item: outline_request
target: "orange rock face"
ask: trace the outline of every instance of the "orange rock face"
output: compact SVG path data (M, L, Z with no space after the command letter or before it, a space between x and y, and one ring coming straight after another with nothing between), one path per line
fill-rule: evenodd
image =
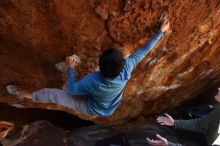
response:
M13 128L13 124L9 122L1 121L0 122L0 140L2 140Z
M154 0L94 0L90 1L86 0L53 0L49 1L41 0L25 0L21 1L5 0L0 0L0 98L0 102L4 102L14 106L27 108L29 107L62 110L85 119L89 119L99 123L110 123L123 122L129 119L136 117L141 114L147 115L153 113L159 112L182 103L194 97L204 91L208 85L219 83L220 68L219 64L220 60L220 4L218 0L199 0L195 1L183 0L168 1ZM154 33L157 29L159 23L165 18L169 18L173 28L162 38L158 44L147 56L134 71L131 79L126 86L120 106L111 117L102 118L86 117L77 113L72 110L51 104L37 104L30 101L20 101L7 95L4 88L4 84L11 83L16 84L25 90L32 91L47 87L54 87L61 88L63 83L62 76L54 67L54 64L64 60L65 56L70 55L74 53L81 57L81 63L77 68L77 75L78 79L82 78L87 73L97 69L97 60L102 51L110 47L119 47L125 56L129 55L142 46Z

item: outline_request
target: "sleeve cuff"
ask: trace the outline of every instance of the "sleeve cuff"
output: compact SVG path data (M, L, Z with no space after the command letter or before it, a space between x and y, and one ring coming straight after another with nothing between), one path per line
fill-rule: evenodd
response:
M164 34L165 33L160 30L158 32L158 35L159 33L162 37Z
M74 70L74 68L73 67L69 67L68 70Z
M174 129L178 129L179 125L179 121L178 120L174 120Z
M171 142L168 142L168 146L178 146L178 145Z

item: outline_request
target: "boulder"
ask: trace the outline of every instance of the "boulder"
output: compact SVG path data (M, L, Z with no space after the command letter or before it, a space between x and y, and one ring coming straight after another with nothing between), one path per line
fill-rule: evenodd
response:
M90 1L86 0L60 0L24 0L20 1L8 0L0 0L0 93L0 101L20 108L34 108L51 109L64 111L86 120L91 120L98 123L122 123L130 119L143 115L147 115L160 112L188 101L206 90L208 86L220 83L220 68L219 64L220 58L220 21L219 17L220 13L220 4L218 0L199 0L195 1L185 0L178 1L144 0L94 0ZM115 47L120 49L126 57L145 44L153 35L157 31L159 23L166 18L170 18L172 29L162 38L156 46L138 66L133 72L131 78L124 91L123 98L118 108L111 117L88 117L67 108L51 104L37 104L27 100L19 100L8 95L5 91L5 85L9 83L17 85L21 88L31 92L46 87L55 88L61 88L63 83L62 74L54 68L55 64L64 60L65 56L69 55L76 54L81 58L81 64L76 68L77 72L77 79L81 79L85 75L90 72L98 69L97 61L101 53L109 47Z
M1 141L2 145L3 146L31 146L29 145L36 146L46 146L50 145L63 146L67 146L67 131L59 127L54 126L54 125L47 121L35 121L35 122L27 124L23 126L18 127L14 127L14 129Z
M73 130L71 132L64 129L56 126L47 121L41 120L36 121L31 123L28 123L22 126L15 126L1 142L2 146L46 146L50 145L63 146L94 146L101 141L106 140L110 138L115 137L111 142L116 145L113 141L117 141L116 139L120 139L118 135L123 135L123 139L127 141L131 146L145 146L149 145L145 142L146 137L153 138L153 140L158 133L166 138L170 141L176 143L180 143L184 145L199 146L199 144L184 133L180 131L175 131L171 128L164 126L160 126L156 124L154 120L141 118L141 119L125 124L116 126L102 125L95 125L81 128Z

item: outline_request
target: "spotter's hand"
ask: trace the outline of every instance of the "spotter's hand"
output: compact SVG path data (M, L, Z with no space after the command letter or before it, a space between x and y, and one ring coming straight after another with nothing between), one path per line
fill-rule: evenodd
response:
M156 136L158 139L159 140L149 139L147 136L146 141L152 146L168 146L168 142L166 138L162 137L158 134Z
M160 125L173 126L174 126L175 121L174 120L171 116L165 113L165 116L161 116L157 117L157 121Z

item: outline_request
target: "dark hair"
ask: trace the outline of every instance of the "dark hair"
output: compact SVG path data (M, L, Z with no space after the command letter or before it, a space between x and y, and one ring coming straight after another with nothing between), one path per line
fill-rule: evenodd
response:
M100 58L99 59L99 67L102 74L105 78L115 78L118 74L119 76L119 74L123 68L125 60L123 57L122 53L117 49L113 48L111 48L103 52Z

